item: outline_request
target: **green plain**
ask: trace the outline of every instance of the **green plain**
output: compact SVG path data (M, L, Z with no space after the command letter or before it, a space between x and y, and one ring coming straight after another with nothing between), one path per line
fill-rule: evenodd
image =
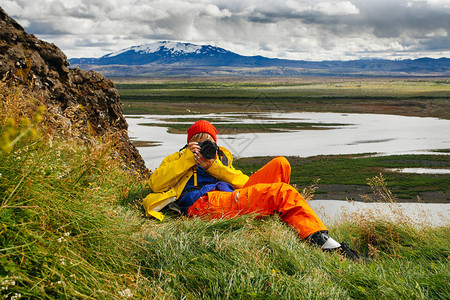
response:
M148 82L135 82L116 80L116 85L120 93L126 114L189 114L215 112L243 111L247 112L256 111L298 111L380 113L438 117L448 119L450 112L450 79L358 79L320 78L307 81L297 79L273 80L267 79L257 82L246 79L232 81L228 80L208 81L169 81L165 80Z

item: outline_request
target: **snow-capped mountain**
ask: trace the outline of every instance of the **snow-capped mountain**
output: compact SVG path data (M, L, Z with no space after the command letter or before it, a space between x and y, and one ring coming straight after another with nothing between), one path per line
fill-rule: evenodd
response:
M72 66L78 66L85 69L93 69L101 72L108 76L141 76L154 75L169 76L189 75L197 76L197 74L210 75L278 76L321 75L343 75L410 76L450 76L450 58L435 59L427 58L396 60L377 59L346 61L302 61L268 58L260 56L244 56L221 48L208 45L198 45L186 43L162 41L159 42L131 47L107 54L99 58L74 58L69 60Z
M226 65L233 64L237 62L241 63L246 57L221 48L208 45L197 45L189 43L185 43L164 41L136 46L107 54L99 58L75 58L70 60L71 64L115 65L143 65L155 63L160 64L176 64L217 65Z

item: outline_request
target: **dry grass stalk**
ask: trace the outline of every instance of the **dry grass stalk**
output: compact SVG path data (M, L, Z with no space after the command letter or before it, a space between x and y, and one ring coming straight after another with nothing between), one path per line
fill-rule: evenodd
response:
M305 201L309 202L314 197L315 193L315 192L319 187L318 188L318 183L320 180L320 178L319 178L313 182L311 185L305 188L304 188L300 191L299 191L305 200ZM296 188L297 188L296 185L292 185Z
M368 195L362 195L361 197L367 202L378 202L391 203L395 203L398 201L397 200L390 190L387 188L387 184L381 172L380 175L372 178L366 179L368 183L371 188L373 193L372 197Z

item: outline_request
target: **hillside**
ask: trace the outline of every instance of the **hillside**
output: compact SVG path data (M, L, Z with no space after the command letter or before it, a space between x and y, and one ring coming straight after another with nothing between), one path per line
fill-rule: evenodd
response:
M361 215L349 215L345 223L329 228L337 239L347 241L362 254L373 258L369 263L360 263L345 259L335 253L327 253L300 240L294 231L283 224L277 216L262 218L247 216L231 219L209 220L182 217L168 211L163 222L143 218L140 201L149 191L142 182L121 167L120 158L114 158L110 142L102 142L94 147L78 143L62 133L50 143L45 137L49 128L39 117L42 111L33 106L37 101L19 88L6 87L0 82L0 196L0 298L5 299L295 299L448 299L450 295L448 267L449 227L412 227L400 212L395 223L378 218L376 213L368 211ZM8 138L14 132L21 138L12 141ZM31 127L17 126L26 123Z
M189 43L182 43L162 41L155 43L135 46L107 54L99 58L73 58L69 60L71 64L87 70L91 69L98 70L109 76L148 76L152 77L163 76L299 76L304 75L327 76L427 76L450 76L450 58L435 59L427 58L399 60L374 59L368 60L340 61L301 61L269 58L261 56L243 56L225 49L208 45L197 45Z

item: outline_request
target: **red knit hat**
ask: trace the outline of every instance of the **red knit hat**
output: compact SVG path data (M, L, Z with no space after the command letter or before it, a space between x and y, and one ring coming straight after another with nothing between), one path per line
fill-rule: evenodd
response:
M193 136L198 133L206 133L210 134L213 138L216 143L217 141L217 131L215 127L208 121L204 120L200 120L196 122L195 122L188 130L187 142L189 143L189 141L192 137Z

